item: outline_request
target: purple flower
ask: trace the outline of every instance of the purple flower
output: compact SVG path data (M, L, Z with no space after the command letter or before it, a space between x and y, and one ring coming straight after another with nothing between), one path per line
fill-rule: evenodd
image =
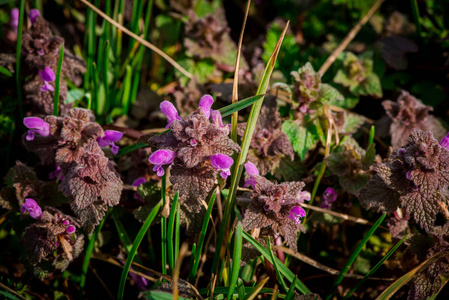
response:
M111 146L111 152L116 155L117 155L119 149L120 148L113 143L118 141L123 137L123 133L118 131L111 130L107 130L103 133L105 133L104 137L98 137L97 140L99 146L102 147Z
M56 165L56 169L54 171L50 172L49 177L50 180L56 179L60 180L64 180L64 174L63 174L60 166L58 165Z
M219 171L220 171L220 176L224 179L225 179L231 174L229 169L232 165L234 160L230 157L226 155L222 154L216 154L212 156L211 157L211 163L213 167Z
M147 182L147 181L144 177L140 177L133 181L132 186L138 187L142 184ZM133 196L135 200L139 200L139 201L143 202L143 199L136 191Z
M295 206L289 211L289 215L288 218L296 222L296 224L300 224L301 222L300 218L305 217L306 215L306 213L303 208L299 206Z
M156 171L158 176L163 176L165 173L164 168L163 170L162 165L171 164L176 156L176 152L169 150L163 149L165 150L156 150L158 151L152 153L149 158L149 162L155 165L152 171Z
M31 9L29 13L29 17L32 25L33 24L34 24L37 18L37 17L41 16L41 14L38 9Z
M41 91L43 92L50 91L54 91L54 87L48 83L54 81L56 77L55 74L51 68L47 67L46 66L44 70L39 70L38 73L44 83L45 84L41 87Z
M447 149L448 151L449 149L449 132L446 136L441 139L440 143L441 147L443 147Z
M76 227L72 225L69 225L66 230L67 233L70 234L74 233L76 231Z
M209 118L211 114L211 107L214 101L214 100L211 95L210 95L207 94L202 97L201 98L199 102L199 106L207 118Z
M28 198L24 200L26 201L25 202L21 207L21 212L22 214L26 212L24 211L27 211L31 217L35 219L39 219L40 218L42 214L42 210L35 200L31 199L32 198Z
M12 29L16 32L17 32L19 23L19 9L17 8L15 8L11 10L11 16L9 24Z
M224 132L227 136L229 133L229 126L223 125L221 113L217 110L210 110L210 116L211 122L224 131Z
M29 129L26 138L29 141L34 140L34 133L37 133L42 136L49 136L50 134L50 128L48 123L39 118L35 117L28 117L24 118L24 125Z
M337 193L333 188L329 187L324 191L323 196L323 200L329 203L329 204L333 202L337 199Z
M257 182L253 176L254 175L259 175L259 172L257 168L253 163L249 162L248 162L245 164L244 165L247 172L250 176L245 182L243 187L250 186L254 189L255 189L255 185Z
M176 109L172 103L168 101L163 101L160 105L160 109L161 111L167 118L168 123L166 127L164 128L168 128L172 122L176 121L177 120L181 120Z

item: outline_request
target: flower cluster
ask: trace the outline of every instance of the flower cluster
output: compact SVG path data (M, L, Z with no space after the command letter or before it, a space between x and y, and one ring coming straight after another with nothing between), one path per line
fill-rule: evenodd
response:
M333 188L329 187L324 191L322 199L324 199L323 200L320 206L322 208L326 209L330 209L332 204L332 203L336 201L338 195L336 191Z
M288 244L296 253L297 249L296 241L298 229L304 230L300 224L302 219L306 214L300 203L310 200L311 195L308 191L301 191L305 185L303 182L285 182L280 184L272 182L261 176L253 163L249 162L244 165L249 176L244 186L251 186L253 190L252 195L244 194L240 200L249 202L250 204L244 212L243 225L244 230L251 231L256 229L269 236L274 240L279 236L283 236L287 241Z
M89 110L74 107L64 117L48 116L43 120L35 117L25 118L24 123L29 129L23 144L30 150L35 152L40 156L42 163L57 167L53 175L58 177L61 181L59 188L69 199L70 205L73 211L80 219L82 225L89 233L98 224L109 207L119 203L122 187L122 182L112 163L105 155L100 147L112 146L111 151L116 154L119 148L113 143L121 139L122 133L114 131L103 131L100 125L94 122L94 117Z
M43 211L33 199L27 199L26 203L21 207L22 212L28 211L31 217L35 218L36 222L27 227L22 239L28 260L33 267L35 275L41 278L47 277L54 269L65 270L71 261L79 255L83 249L84 241L84 236L76 233L80 225L71 217L52 207L48 207Z
M163 166L167 165L171 167L170 181L172 182L175 191L179 191L180 200L189 202L193 211L198 211L200 203L212 189L215 183L217 171L224 180L230 173L229 169L233 162L229 156L235 151L240 151L240 147L228 137L229 131L228 126L223 125L220 112L211 109L213 98L209 95L205 95L200 100L198 109L186 121L180 118L176 109L169 101L162 102L160 108L167 117L169 131L149 138L149 142L156 148L149 158L150 163L154 164L153 170L157 172L158 176L163 176L165 171Z
M434 109L430 106L427 106L407 92L403 90L398 98L396 102L388 100L383 101L382 104L386 112L387 116L379 121L379 129L384 131L379 134L386 135L391 135L391 141L393 148L397 149L406 143L407 138L410 134L413 128L418 128L424 131L431 131L436 139L439 139L443 137L445 133L444 129L436 118L428 113Z
M441 210L440 202L444 201L449 185L449 151L434 139L431 132L424 132L416 127L411 132L404 147L400 148L384 163L373 165L376 173L364 188L360 191L359 196L362 205L368 208L372 208L388 212L395 211L399 206L418 223L424 230L429 231L433 228L437 213Z

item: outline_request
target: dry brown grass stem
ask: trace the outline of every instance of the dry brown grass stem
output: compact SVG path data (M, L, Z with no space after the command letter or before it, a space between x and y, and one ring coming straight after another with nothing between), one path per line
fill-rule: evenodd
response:
M321 67L318 72L323 75L333 63L339 55L349 44L355 37L364 25L365 25L382 3L385 0L377 0L374 4L366 14L351 30L344 39L335 50L334 50Z
M153 51L158 54L162 57L174 67L190 79L194 76L191 74L181 66L174 60L169 56L161 50L149 42L140 37L129 30L111 18L99 9L92 4L85 0L79 0L93 10L99 15L113 25L128 35L135 39L140 43Z

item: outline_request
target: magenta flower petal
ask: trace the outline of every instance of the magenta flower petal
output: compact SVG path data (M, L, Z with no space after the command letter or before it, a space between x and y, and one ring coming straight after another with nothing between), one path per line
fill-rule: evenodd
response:
M115 155L117 155L119 150L119 147L115 145L112 145L111 148L111 152Z
M217 110L210 110L210 114L211 122L221 128L224 127L223 125L221 113Z
M246 164L244 164L246 170L249 175L259 175L259 172L256 166L252 163L248 161Z
M30 141L34 139L34 133L37 133L42 136L46 136L50 135L50 131L49 124L41 119L36 117L27 117L25 118L24 119L24 124L28 129L29 127L28 133L26 137L27 140Z
M226 155L222 154L216 154L212 156L211 157L211 163L214 168L219 171L220 171L220 176L225 179L230 175L230 171L229 169L232 165L234 160L230 157Z
M449 149L449 132L446 136L441 139L440 143L441 147L443 147L447 149L448 151Z
M11 11L11 16L9 24L11 28L17 31L19 22L19 9L17 8L13 8Z
M305 201L309 201L311 199L311 195L310 192L306 191L301 191L299 194L299 200L301 203Z
M141 177L137 178L137 179L133 181L132 186L136 186L137 187L144 183L148 182L147 181L144 177Z
M76 231L76 227L72 225L69 225L66 230L67 233L71 234L75 232Z
M211 107L214 101L213 97L210 95L207 94L202 97L201 98L199 102L199 106L202 110L206 117L209 118L211 113Z
M172 103L168 101L163 101L160 105L160 109L163 114L167 117L167 121L168 123L166 127L167 128L169 127L171 123L177 120L181 120L176 109Z
M152 171L156 171L158 176L162 177L165 173L164 168L163 170L162 165L171 164L176 156L176 152L170 150L164 149L162 150L156 150L158 151L152 153L149 158L149 162L155 165Z
M31 217L35 219L39 219L40 218L42 214L42 210L35 200L30 198L26 198L28 199L25 199L25 203L21 206L21 211L22 215L26 210L30 215Z
M329 187L324 191L323 196L323 200L329 203L329 204L333 202L337 199L337 193L333 188Z
M300 224L301 222L300 218L305 217L306 215L306 213L303 208L299 206L295 206L289 211L289 215L288 218L296 222L296 224Z
M49 173L49 179L51 180L55 179L64 180L64 174L63 174L60 166L58 165L56 165L56 169L53 171Z
M40 89L42 92L51 91L53 92L55 90L53 86L46 81L44 81L44 85L40 87L42 88Z
M46 81L50 82L55 80L56 76L52 69L46 66L44 70L39 70L38 73L41 78L44 82Z
M110 130L106 130L103 139L113 142L117 142L118 141L123 137L123 133L119 131Z
M34 24L37 18L38 17L42 15L40 14L39 10L35 9L31 9L29 13L29 17L32 25L33 24Z

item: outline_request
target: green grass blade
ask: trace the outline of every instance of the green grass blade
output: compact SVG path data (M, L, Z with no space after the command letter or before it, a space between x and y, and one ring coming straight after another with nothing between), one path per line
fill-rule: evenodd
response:
M234 163L230 186L222 222L221 224L216 247L217 250L214 256L212 267L212 272L215 273L218 268L218 264L220 260L224 255L224 250L222 246L222 242L225 238L225 233L229 226L231 212L234 210L236 193L240 178L243 172L243 167L248 153L251 140L264 98L263 96L262 98L253 103L245 131L242 141L241 148L242 149ZM275 63L280 50L281 44L288 28L289 23L288 21L269 60L268 61L256 94L259 95L264 94L268 88L271 75L274 69Z
M375 132L375 127L373 124L370 129L369 136L368 148L371 144L373 144L374 140Z
M131 93L130 95L132 83L131 84L132 74L132 70L131 66L127 65L126 68L125 80L124 78L122 89L123 87L123 114L127 116L130 106L131 97Z
M228 291L229 291L229 287L225 287L221 286L219 287L215 287L214 291L214 295L227 295ZM208 288L204 288L202 289L198 289L199 294L205 296L211 290ZM270 288L263 288L259 290L259 293L272 293L274 289ZM243 287L245 294L251 292L254 288L255 287ZM243 298L238 298L241 299L245 299Z
M371 276L397 249L405 240L408 236L408 234L407 234L391 249L390 250L370 271L368 274L366 274L364 278L356 284L350 292L345 296L343 300L348 298Z
M161 206L162 202L160 201L151 211L148 216L138 233L135 239L131 250L128 255L125 265L123 269L120 281L117 299L122 300L124 296L124 290L129 270L142 240L150 226L152 222L156 216Z
M94 249L95 242L97 238L99 233L103 227L104 223L108 216L111 210L109 210L94 231L87 245L83 263L82 268L82 270L80 278L80 299L84 299L83 292L85 286L86 280L87 271L89 266L91 256Z
M166 292L158 291L152 290L154 291L149 291L143 292L144 298L144 299L151 300L173 300L174 298L175 297L171 294ZM191 299L187 298L181 296L177 296L177 299L182 300L189 300Z
M238 294L239 298L237 299L244 299L246 294L245 289L244 283L242 279L238 278L237 289Z
M417 275L421 272L425 270L432 264L445 257L449 257L449 252L441 252L432 256L410 271L391 284L376 300L386 300L391 298L398 290L409 282Z
M22 94L21 75L21 64L22 42L22 31L24 15L25 7L25 0L20 0L19 17L19 21L17 33L16 56L16 76L17 98L17 102L19 114L22 121L24 117L23 104Z
M108 115L109 114L112 106L111 103L110 91L109 84L109 69L110 61L109 57L110 53L110 44L109 40L104 41L103 54L103 58L102 71L103 81L105 92L105 111Z
M167 238L168 257L169 273L173 275L174 263L175 263L174 256L174 242L173 237L174 231L174 227L178 205L178 192L176 192L171 208L169 217L168 221Z
M339 285L351 266L358 256L360 252L365 245L376 230L379 227L386 216L384 213L370 229L366 235L364 237L357 247L353 252L349 258L343 269L340 273L333 285L331 289L331 292L327 295L326 300L329 300L332 296L332 294L337 286Z
M274 266L275 272L277 276L282 289L285 293L288 290L284 280L279 270L279 267L276 260L275 261L275 257L271 248L271 244L268 236L267 239L267 249L269 253Z
M197 251L196 243L193 243L191 252L192 254L190 258L190 266L193 266L195 262L195 255L194 255Z
M167 274L166 266L167 264L167 232L166 219L161 213L161 254L162 272L163 274ZM166 184L167 180L166 175L165 173L162 178L161 196L162 206L162 211L165 207L166 203Z
M265 284L269 279L269 277L267 277L256 284L247 294L245 298L245 300L251 300L255 298L260 293L263 288L263 287Z
M261 99L265 96L263 93L262 95L258 95L246 98L237 102L221 108L217 110L221 113L222 117L225 117L230 115L235 112L239 111L251 105L255 102Z
M87 86L90 81L90 71L92 68L94 60L96 47L96 34L95 30L96 22L96 12L91 9L87 7L86 16L87 14L86 21L86 27L84 41L86 46L87 42L87 68L88 72L85 72L84 77L84 89L87 90ZM99 5L99 0L96 0L94 4L97 8Z
M180 241L180 204L179 201L176 210L176 216L175 231L175 235L174 254L174 261L176 262L178 258Z
M8 69L2 66L0 66L0 73L8 77L12 77L13 75Z
M234 246L232 260L231 278L230 279L229 290L228 294L227 299L230 300L232 295L234 292L237 283L240 270L241 257L242 253L242 234L243 230L242 223L239 221L236 228L234 236Z
M58 116L59 114L59 101L60 87L61 75L61 71L64 53L64 42L61 46L59 53L58 63L57 67L55 83L54 103L53 115Z
M269 252L258 242L249 234L247 232L243 232L243 237L255 247L264 257L266 259L271 263L274 265L274 261L278 264L279 270L279 272L288 280L293 283L294 280L296 276L294 275L292 271L287 268L278 258L274 257L274 260L273 262L272 258ZM311 291L298 279L294 285L300 292L304 294L311 293Z
M194 263L192 268L191 269L189 277L189 282L193 283L196 277L197 272L202 252L202 248L204 243L207 230L211 214L214 204L216 196L216 195L215 191L211 196L211 197L209 201L208 206L203 222L199 240L197 250L192 256L194 256Z
M423 36L422 35L422 24L419 9L418 5L417 0L410 0L412 9L413 16L414 18L414 22L416 26L416 32L419 37Z
M296 281L297 283L298 279L299 278L295 277L285 297L286 300L291 300L295 298L295 292L294 294L295 289Z

